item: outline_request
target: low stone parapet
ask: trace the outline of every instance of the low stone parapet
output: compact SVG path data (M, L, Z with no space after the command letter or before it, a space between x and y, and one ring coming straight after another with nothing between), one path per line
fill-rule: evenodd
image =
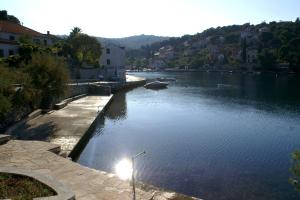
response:
M94 95L105 95L107 96L111 94L111 88L110 86L100 85L102 84L92 83L94 84L89 84L88 86L88 90L89 94Z
M73 192L67 187L63 184L52 177L44 174L38 173L32 170L27 170L19 168L13 167L0 167L0 172L9 174L20 175L24 176L29 177L38 181L49 187L55 191L57 195L53 196L45 197L34 198L33 200L75 200L75 196Z

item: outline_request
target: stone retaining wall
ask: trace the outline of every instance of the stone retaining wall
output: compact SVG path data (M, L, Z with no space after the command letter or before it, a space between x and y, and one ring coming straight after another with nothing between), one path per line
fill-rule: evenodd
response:
M89 89L88 85L82 85L78 84L80 85L69 85L69 96L68 94L67 98L83 94L88 94Z

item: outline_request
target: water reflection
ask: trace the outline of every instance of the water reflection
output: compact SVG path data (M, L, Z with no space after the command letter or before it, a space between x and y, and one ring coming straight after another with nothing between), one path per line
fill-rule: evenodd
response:
M115 168L115 172L118 176L120 179L125 180L130 180L132 176L133 170L132 162L128 159L125 158L123 159L116 164Z
M120 92L114 96L113 103L114 101L113 106L111 106L108 110L106 114L106 117L113 120L121 120L126 119L127 115L127 109L126 96L126 92Z
M95 136L99 136L103 134L104 134L103 127L104 127L107 120L119 121L122 120L126 119L127 115L127 110L126 95L126 91L122 91L124 92L120 92L114 95L112 105L114 106L109 106L109 109L106 111L105 116L100 118L96 124L95 130L93 134Z
M191 91L195 92L195 88L197 88L196 92L200 95L210 98L211 97L222 102L232 103L244 105L251 105L259 109L265 109L269 111L275 108L278 109L286 109L292 112L300 113L300 93L297 91L300 86L300 78L296 76L281 75L276 77L274 74L264 74L260 75L246 74L210 73L186 73L184 74L177 74L176 78L180 80L176 85L177 86L187 88L186 93L187 94ZM218 85L232 86L230 87L218 87ZM142 74L142 76L147 76L147 74Z
M289 183L290 153L300 146L300 97L298 91L300 80L295 77L266 75L221 74L213 73L175 73L169 74L149 73L140 75L151 78L160 77L176 77L177 81L170 83L169 89L158 91L147 90L141 87L120 96L121 103L117 101L112 102L109 112L113 117L105 116L105 121L95 133L104 133L99 137L92 137L80 157L79 163L95 168L111 172L115 172L115 165L120 158L127 157L143 149L147 151L147 158L137 162L137 178L142 181L169 189L206 199L254 200L258 199L295 200L300 199L299 195ZM234 86L226 88L218 88L218 84L225 84Z

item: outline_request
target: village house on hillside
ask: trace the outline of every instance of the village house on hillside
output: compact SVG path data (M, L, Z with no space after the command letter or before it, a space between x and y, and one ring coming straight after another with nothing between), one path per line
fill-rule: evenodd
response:
M19 24L7 21L0 21L0 57L9 57L7 56L18 54L19 46L19 40L21 36L28 36L31 38L33 43L39 44L47 46L53 44L53 41L50 35L50 33L48 30L47 34L43 34Z

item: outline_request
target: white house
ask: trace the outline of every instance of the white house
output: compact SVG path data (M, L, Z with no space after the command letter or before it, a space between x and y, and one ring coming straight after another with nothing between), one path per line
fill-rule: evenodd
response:
M251 50L247 50L247 56L246 54L247 58L246 56L247 62L248 63L257 63L258 51L255 49L249 49Z
M104 77L106 80L115 81L126 81L125 62L125 48L109 43L102 43L103 50L102 51L102 55L99 61L100 65L100 66L104 67L103 72Z
M53 41L48 30L47 34L43 34L26 27L19 24L7 21L0 21L0 57L9 57L7 56L18 54L19 44L19 38L22 36L29 36L32 40L34 43L43 45L47 46L53 44Z

